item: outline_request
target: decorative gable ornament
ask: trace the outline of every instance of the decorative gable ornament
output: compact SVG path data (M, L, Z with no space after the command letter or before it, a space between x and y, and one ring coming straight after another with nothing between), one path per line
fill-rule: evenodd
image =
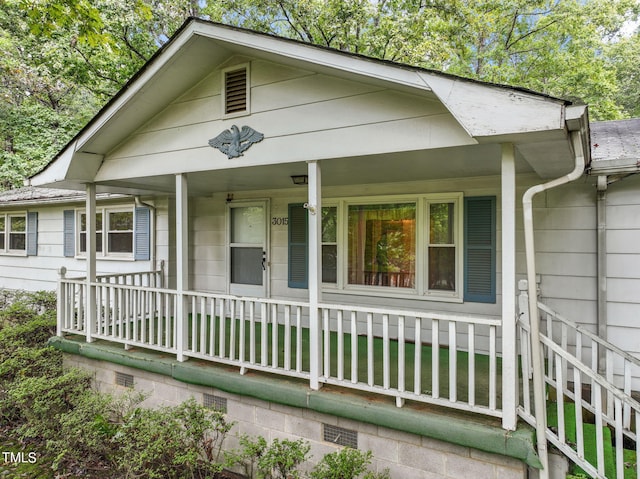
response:
M264 135L248 126L242 126L241 131L236 125L232 125L230 130L226 130L208 142L210 146L219 150L223 153L227 155L229 159L243 156L243 152L255 143L263 141Z

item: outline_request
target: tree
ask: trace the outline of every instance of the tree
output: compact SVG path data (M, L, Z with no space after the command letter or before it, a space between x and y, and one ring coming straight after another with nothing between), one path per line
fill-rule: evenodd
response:
M420 66L485 81L524 87L554 96L590 104L591 119L610 119L639 114L640 68L637 61L640 50L639 33L623 38L621 29L639 17L640 5L634 0L215 0L4 0L0 16L0 186L15 186L50 160L97 110L165 43L188 16L195 16L368 56Z

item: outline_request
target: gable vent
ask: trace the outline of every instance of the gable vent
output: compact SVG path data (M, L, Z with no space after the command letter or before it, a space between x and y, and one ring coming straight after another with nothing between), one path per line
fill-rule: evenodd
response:
M225 72L225 114L229 114L246 111L247 109L247 68L240 68L242 69Z

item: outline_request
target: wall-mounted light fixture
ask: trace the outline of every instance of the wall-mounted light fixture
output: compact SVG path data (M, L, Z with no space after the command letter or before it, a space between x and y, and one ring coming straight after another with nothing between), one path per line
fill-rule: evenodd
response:
M226 203L229 203L233 201L234 197L235 196L231 193L229 193L227 194Z
M294 175L290 177L292 178L293 184L298 185L304 185L308 184L308 175Z

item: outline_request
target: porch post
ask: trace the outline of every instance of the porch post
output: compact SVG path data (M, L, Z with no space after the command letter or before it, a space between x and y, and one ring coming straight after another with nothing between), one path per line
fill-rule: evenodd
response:
M86 284L85 307L85 324L86 342L93 342L92 333L94 332L96 324L96 290L92 285L96 280L96 188L95 183L87 183L86 188L85 215L86 221Z
M176 338L177 360L182 362L188 359L184 355L184 351L188 346L188 314L184 292L188 290L189 273L188 254L188 186L186 174L176 174L175 178L176 224L176 288L177 292L176 299Z
M322 335L319 304L320 300L320 290L322 282L321 270L321 229L322 225L321 196L321 171L320 164L316 161L308 161L308 201L307 206L309 217L308 223L309 233L308 289L309 293L310 362L310 388L316 390L322 386L319 380L322 373Z
M516 288L515 265L515 212L516 204L515 171L515 157L513 144L507 143L501 145L501 175L502 259L502 398L503 412L502 425L504 429L515 430L517 421L518 391L516 339Z

